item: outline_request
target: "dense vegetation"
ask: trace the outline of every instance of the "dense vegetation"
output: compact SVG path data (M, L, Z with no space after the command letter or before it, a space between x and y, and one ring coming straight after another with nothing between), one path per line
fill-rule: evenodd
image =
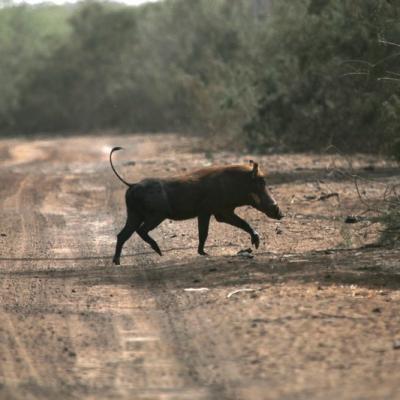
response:
M116 129L124 131L178 131L222 138L227 145L247 146L254 150L317 150L333 144L345 151L392 151L397 147L400 155L400 46L400 3L388 0L166 0L138 7L90 2L76 6L4 7L0 9L0 133L5 134L90 131L104 129Z

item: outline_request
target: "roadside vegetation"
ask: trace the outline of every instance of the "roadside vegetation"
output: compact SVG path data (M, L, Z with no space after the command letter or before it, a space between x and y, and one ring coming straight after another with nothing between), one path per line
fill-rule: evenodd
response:
M133 132L178 132L201 135L233 147L246 147L253 151L298 151L319 150L333 144L345 152L362 151L400 155L400 46L400 4L387 0L279 0L167 0L138 7L131 7L110 3L87 2L72 6L15 6L5 2L0 10L0 133L4 135L79 132L110 130Z

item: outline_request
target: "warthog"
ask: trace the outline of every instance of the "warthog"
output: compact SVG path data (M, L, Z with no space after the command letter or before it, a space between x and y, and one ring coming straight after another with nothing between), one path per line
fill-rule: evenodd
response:
M206 255L204 247L208 234L210 218L213 214L217 221L226 223L241 229L250 234L252 244L258 249L260 241L259 234L244 220L234 213L235 208L246 205L251 206L264 213L269 217L275 219L281 219L283 215L277 203L269 192L264 175L259 169L257 163L251 162L247 165L234 165L204 168L181 176L166 178L148 178L136 183L128 183L118 174L113 165L112 160L112 153L123 148L115 146L110 153L110 165L116 175L128 188L126 192L127 220L125 226L117 236L116 250L113 261L116 265L120 265L120 256L123 245L131 236L135 232L160 255L163 255L156 241L149 236L149 232L158 226L164 219L183 220L197 217L199 238L198 251L199 255Z

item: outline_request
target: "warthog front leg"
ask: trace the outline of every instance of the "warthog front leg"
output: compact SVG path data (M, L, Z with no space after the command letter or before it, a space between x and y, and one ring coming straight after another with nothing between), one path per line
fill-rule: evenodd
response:
M223 222L243 230L250 234L251 238L251 243L258 249L260 241L259 235L247 222L235 214L233 210L229 210L219 213L215 214L215 217L218 222Z

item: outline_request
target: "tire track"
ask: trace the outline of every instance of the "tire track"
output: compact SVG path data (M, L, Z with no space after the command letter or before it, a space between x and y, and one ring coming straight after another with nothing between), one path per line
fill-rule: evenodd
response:
M168 279L164 279L163 272L158 269L157 278L152 275L152 263L146 260L142 265L141 271L146 288L154 299L159 310L159 322L160 330L172 349L184 372L185 379L194 387L207 391L207 400L231 400L236 398L234 388L241 379L242 375L235 361L224 361L228 358L234 359L234 347L227 339L214 330L206 323L209 317L208 310L193 308L187 313L181 310L180 297L173 283L168 283Z
M23 211L29 198L29 187L33 178L30 174L22 179L14 196L8 198L6 208L13 208L14 204L15 213L19 216L20 237L17 241L17 254L25 254L33 249L31 247L32 239L29 234L29 227L33 227L35 223L32 212L28 214ZM29 350L24 342L24 337L20 335L18 327L14 323L11 316L6 312L2 312L2 326L7 329L7 335L13 346L13 350L18 354L22 363L26 365L29 371L29 375L24 379L32 380L39 385L43 384L43 380L41 375ZM22 262L17 262L14 266L14 270L18 270L19 267L22 266ZM16 363L13 369L18 370ZM4 290L5 280L2 285ZM12 250L16 251L14 245Z
M3 297L2 306L3 310L8 309L0 314L1 325L5 331L3 346L9 344L11 349L7 353L12 354L8 370L16 371L12 380L5 379L5 384L14 386L15 397L24 396L26 384L32 388L31 397L36 392L51 391L53 387L63 382L63 376L67 371L51 363L53 356L49 354L50 348L43 348L41 353L37 350L41 347L42 343L35 343L35 338L42 332L49 336L46 331L53 329L46 304L48 299L52 294L43 282L34 276L28 279L20 279L13 277L13 271L17 272L24 268L36 268L41 262L35 261L35 256L46 254L51 243L51 236L48 241L42 239L46 236L49 220L41 213L41 206L46 197L47 187L57 190L57 185L51 177L43 176L40 168L36 168L26 173L14 194L6 199L5 206L9 214L8 219L12 218L15 229L9 236L9 240L12 244L12 253L25 255L24 257L12 263L12 256L7 263L11 268L3 281L2 293L15 294L15 299ZM55 153L49 149L50 153L46 159ZM43 363L43 359L47 359L47 363ZM40 307L42 311L38 313ZM41 396L46 396L43 392Z
M36 367L31 355L29 353L26 346L21 339L18 331L9 314L7 313L3 313L3 319L6 323L3 327L7 328L9 334L11 338L11 343L15 343L11 350L16 353L20 359L28 368L29 372L29 376L24 379L30 380L34 380L35 384L42 385L44 381L43 381L42 377L38 371L38 368ZM18 368L13 368L16 370Z
M199 388L186 373L185 368L182 364L180 355L175 352L175 348L171 347L170 338L165 335L159 324L162 311L158 306L157 301L146 284L145 287L134 287L128 291L130 307L137 309L133 314L123 314L113 319L113 325L120 350L120 361L117 365L116 372L116 386L125 388L124 398L147 399L184 400L198 400L209 399L209 389ZM113 267L114 272L109 275L110 283L115 282L116 286L121 280L120 267ZM140 242L135 242L135 250L139 252L144 251L144 246ZM146 280L145 274L140 269L136 278Z

